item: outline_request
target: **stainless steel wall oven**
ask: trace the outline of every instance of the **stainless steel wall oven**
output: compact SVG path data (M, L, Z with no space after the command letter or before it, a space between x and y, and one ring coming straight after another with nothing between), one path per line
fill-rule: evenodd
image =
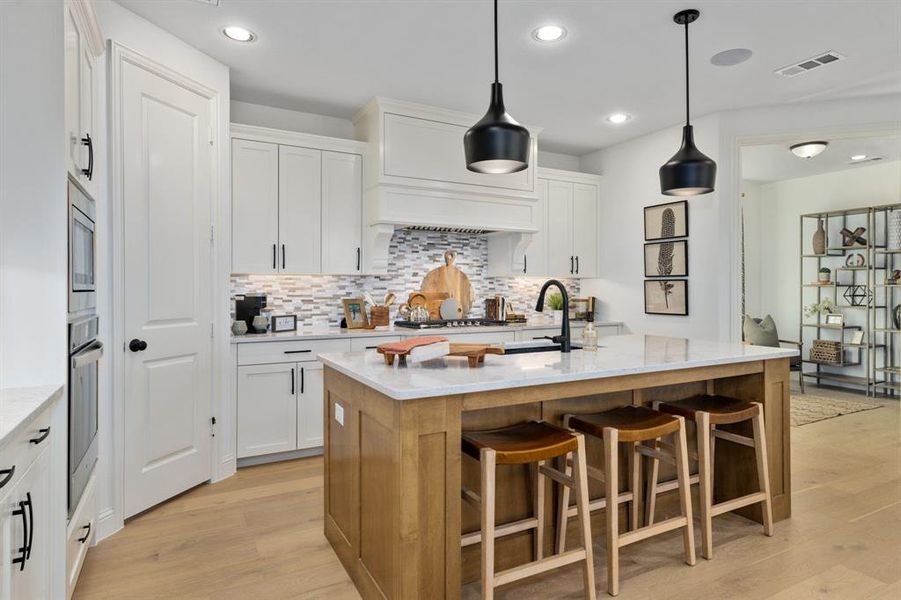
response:
M72 320L69 324L68 430L69 436L68 461L69 476L68 491L68 509L70 517L75 510L89 479L98 455L98 383L99 361L103 353L103 344L97 339L98 331L98 316L92 315Z

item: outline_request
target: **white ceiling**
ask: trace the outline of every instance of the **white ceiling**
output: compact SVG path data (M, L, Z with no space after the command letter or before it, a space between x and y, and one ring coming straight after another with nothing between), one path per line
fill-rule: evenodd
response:
M901 91L901 3L896 0L682 0L574 1L502 0L500 4L501 72L508 110L519 121L543 127L542 146L552 151L580 154L680 122L683 113L682 30L671 21L673 13L691 6L701 10L701 19L691 27L693 116L728 109L810 99ZM234 99L348 118L373 96L380 95L476 113L485 112L492 78L491 0L222 0L219 8L197 0L118 0L123 5L231 67L232 94ZM772 71L829 50L846 55L847 59L786 80ZM708 59L719 51L737 47L749 48L755 53L749 61L734 67L713 67ZM564 25L569 33L560 44L538 44L529 34L537 25L552 22ZM218 31L227 24L240 24L256 32L260 39L249 45L226 40ZM603 119L614 110L634 114L632 122L615 127Z
M742 179L761 182L770 182L821 174L901 160L901 134L879 136L835 139L827 139L829 144L823 153L811 159L801 159L792 154L789 149L790 143L747 146L741 148L741 159ZM864 154L870 158L881 157L881 161L851 161L850 156ZM810 140L796 140L791 143L797 143ZM901 163L897 173L901 178Z

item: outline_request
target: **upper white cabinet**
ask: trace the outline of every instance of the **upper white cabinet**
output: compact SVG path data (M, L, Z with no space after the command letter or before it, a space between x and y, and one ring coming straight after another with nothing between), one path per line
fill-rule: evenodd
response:
M103 42L92 6L83 0L66 0L65 5L64 34L65 38L65 99L67 166L68 171L92 196L96 196L98 181L102 177L99 160L94 160L98 153L98 144L103 144L97 134L97 125L100 117L99 70L97 64L98 58L103 52Z
M354 274L362 272L362 168L364 143L232 124L232 152L233 238L232 273L330 274Z
M551 241L548 252L548 274L572 276L575 274L575 258L573 252L573 185L569 182L553 180L547 180L547 203L549 207L547 225L547 236Z

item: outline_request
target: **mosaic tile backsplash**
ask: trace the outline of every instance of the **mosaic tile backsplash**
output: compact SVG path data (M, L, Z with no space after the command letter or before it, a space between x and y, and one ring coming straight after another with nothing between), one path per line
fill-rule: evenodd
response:
M475 296L470 317L484 317L484 298L502 295L512 302L516 311L530 317L536 315L534 305L545 278L513 277L488 277L484 275L487 263L487 238L478 235L401 230L397 230L391 240L389 250L391 259L388 273L383 275L231 275L231 297L248 293L265 293L268 297L268 306L273 308L275 314L297 314L299 327L337 326L343 316L342 298L360 297L367 291L379 303L389 291L395 293L398 298L391 311L391 321L395 320L398 305L406 301L408 294L419 289L423 279L429 271L444 264L443 253L449 249L457 251L456 265L469 277ZM579 281L572 279L562 280L572 298L579 296Z

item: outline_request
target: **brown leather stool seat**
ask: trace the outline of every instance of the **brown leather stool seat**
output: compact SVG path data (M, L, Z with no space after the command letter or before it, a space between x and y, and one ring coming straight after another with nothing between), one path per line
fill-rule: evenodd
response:
M580 431L598 438L603 438L603 428L613 428L619 431L618 439L621 442L635 442L658 438L679 431L679 421L674 417L652 409L640 406L624 406L598 413L572 415L568 421L569 426L576 431Z
M479 431L463 431L462 436L462 451L479 460L481 449L493 449L496 454L496 464L524 464L542 461L564 455L577 449L577 439L569 430L544 422L534 421L498 429Z
M759 405L746 401L719 395L698 395L685 400L661 403L658 408L661 411L674 415L679 415L695 422L698 411L709 413L711 425L738 423L752 418L759 413Z

